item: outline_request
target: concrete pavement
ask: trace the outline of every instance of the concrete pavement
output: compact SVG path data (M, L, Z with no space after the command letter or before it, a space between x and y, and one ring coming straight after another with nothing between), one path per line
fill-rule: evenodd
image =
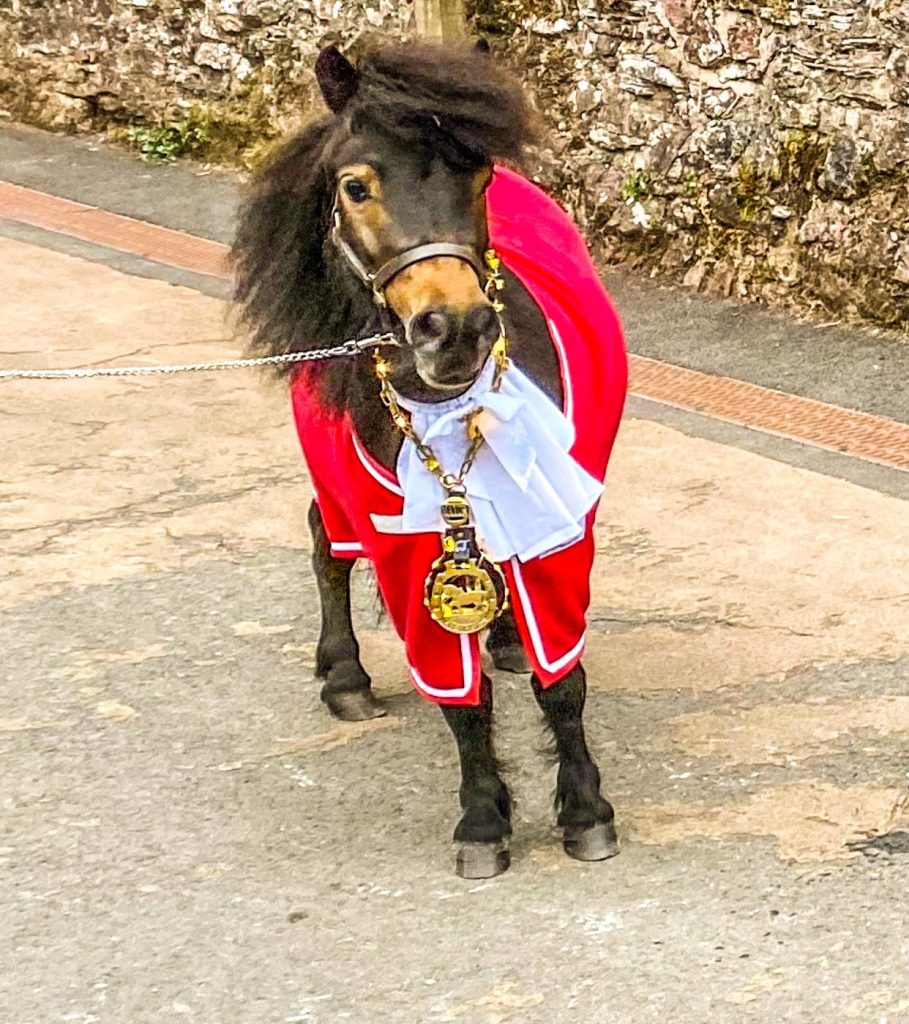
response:
M637 402L622 427L600 520L588 660L590 736L618 815L623 855L600 866L570 862L550 833L553 770L540 752L542 732L523 678L496 678L500 744L519 803L512 871L488 884L465 883L452 876L449 836L456 818L458 780L453 747L438 712L410 691L399 643L377 618L366 574L358 577L356 607L366 660L391 716L362 726L338 725L321 708L312 671L317 612L305 524L308 489L281 388L246 373L147 380L0 384L2 582L0 586L0 755L2 759L0 1017L3 1024L193 1022L211 1024L619 1021L746 1022L909 1022L909 818L906 745L909 734L909 520L898 471L878 468L858 486L789 441L766 453L732 428ZM225 307L214 297L44 247L0 238L4 285L3 366L218 358L236 347Z

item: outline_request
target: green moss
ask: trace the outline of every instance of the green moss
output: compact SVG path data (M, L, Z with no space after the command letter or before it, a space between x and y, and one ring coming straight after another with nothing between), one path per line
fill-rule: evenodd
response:
M662 226L658 224L652 224L648 230L622 240L622 247L628 254L641 261L641 265L651 265L659 261L665 251L669 241L669 237Z
M785 184L813 188L817 174L823 164L826 153L826 147L815 134L797 130L789 133L782 143L780 153L779 168L780 180Z
M768 191L769 183L765 175L761 173L756 163L743 157L738 166L738 179L733 188L733 194L741 216L745 220L753 220L763 207L763 200Z
M703 184L701 175L694 171L690 170L686 172L682 182L682 189L685 195L689 196L693 196L697 194L702 190Z
M144 159L167 162L183 157L216 163L249 167L254 165L277 134L275 112L284 100L293 102L299 99L294 88L278 89L266 70L248 80L242 89L228 99L208 104L181 105L170 109L160 117L137 116L124 123L107 123L108 137L137 149Z
M655 191L652 177L645 171L635 171L624 180L622 186L622 197L627 202L641 201L652 197Z
M789 0L766 0L766 7L772 17L782 20L787 19L790 13L790 5Z
M877 167L872 154L868 154L863 157L855 174L854 185L857 195L861 198L869 195L872 191L886 180L888 180L888 176L882 173Z
M181 156L218 163L251 166L265 143L275 137L275 131L265 111L250 103L244 110L233 105L209 106L197 105L182 111L180 116L151 121L137 120L123 127L115 127L108 133L115 139L125 142L140 153L143 159L161 162L171 162Z
M183 121L166 121L149 124L131 124L126 127L125 136L130 145L138 151L143 159L158 162L171 162L182 156L193 156L206 149L211 143L207 125L195 123L191 118Z

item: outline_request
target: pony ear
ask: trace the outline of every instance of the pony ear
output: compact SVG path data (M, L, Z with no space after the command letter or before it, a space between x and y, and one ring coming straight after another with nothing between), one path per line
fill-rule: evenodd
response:
M357 91L359 80L358 71L334 44L322 48L315 64L316 77L323 97L330 110L336 114L340 114Z
M491 47L487 39L480 37L474 44L473 49L477 52L487 54L491 54Z

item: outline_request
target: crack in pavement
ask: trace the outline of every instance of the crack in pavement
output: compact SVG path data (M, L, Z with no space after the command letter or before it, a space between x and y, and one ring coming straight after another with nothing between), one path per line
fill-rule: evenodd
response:
M771 630L794 636L805 637L817 637L816 633L801 631L782 625L754 623L725 616L707 615L699 613L660 613L652 614L647 612L629 613L625 614L617 613L604 614L595 612L588 617L588 624L592 626L611 624L619 626L619 630L610 630L610 632L623 632L650 626L665 626L684 632L694 632L699 627L721 626L734 629L757 630Z
M195 338L182 341L174 341L153 343L125 352L119 352L96 361L84 363L85 367L95 367L107 365L113 360L120 360L151 352L162 348L166 349L208 345L236 345L236 339L216 337L214 338Z
M70 520L62 520L23 527L0 529L0 537L14 537L41 530L54 530L54 538L67 535L75 530L117 524L140 524L145 521L163 518L204 506L223 504L252 493L261 488L276 485L299 483L300 476L279 474L255 479L253 483L227 491L211 492L195 497L186 495L185 489L175 488L160 492L155 499L144 498L139 501L119 506L104 513ZM188 499L161 509L142 507L150 501L157 502L182 495ZM38 548L25 550L16 554L40 553L46 545L46 540Z

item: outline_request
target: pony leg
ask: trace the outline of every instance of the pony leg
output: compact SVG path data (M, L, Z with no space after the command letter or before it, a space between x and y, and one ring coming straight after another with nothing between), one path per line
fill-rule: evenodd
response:
M353 560L334 558L318 506L314 501L309 509L309 521L314 543L312 560L320 597L321 611L321 629L316 654L316 677L326 679L321 691L321 699L335 716L350 721L380 717L386 712L372 695L370 678L359 660L359 646L353 631L351 616L350 582Z
M560 681L544 689L535 674L532 679L533 692L553 734L559 762L556 795L557 822L562 831L564 848L569 855L580 860L603 860L618 853L613 807L600 795L600 773L587 748L582 719L586 696L586 675L582 666L578 665Z
M456 739L461 767L460 803L464 813L454 832L454 841L460 844L455 867L459 876L467 878L481 878L492 877L506 870L511 862L506 842L511 833L511 800L509 792L499 773L500 769L494 752L492 732L492 691L490 679L484 675L482 679L480 704L474 707L440 704L441 710Z
M530 671L530 666L525 653L515 621L513 612L509 609L494 621L490 627L486 643L487 649L497 670L515 673L526 673Z

